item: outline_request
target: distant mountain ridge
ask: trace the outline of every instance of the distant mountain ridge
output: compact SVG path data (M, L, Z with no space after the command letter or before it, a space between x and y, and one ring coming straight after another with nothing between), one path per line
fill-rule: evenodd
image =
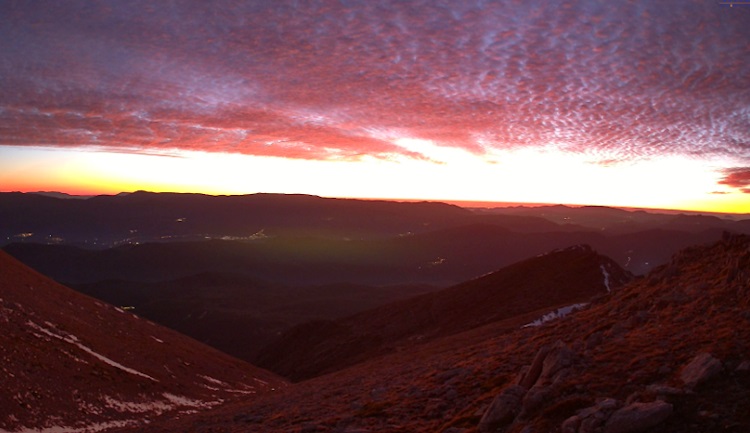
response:
M15 193L0 193L0 241L22 240L17 236L28 235L27 240L43 243L61 243L100 248L126 243L230 237L248 239L255 236L287 234L358 238L367 238L417 232L451 225L471 215L470 211L451 205L435 202L396 202L325 198L306 195L258 194L235 196L211 196L199 194L157 193L139 191L129 194L110 196L97 196L80 200L69 200L46 195Z
M474 224L495 224L517 232L600 231L616 234L655 229L676 230L694 232L713 229L745 232L749 219L742 222L710 215L687 215L625 210L605 207L573 207L563 206L519 207L472 210L439 202L405 202L378 200L341 199L295 194L256 194L232 196L215 196L181 193L138 192L108 196L80 197L74 200L69 196L57 193L0 193L0 245L20 241L84 246L88 248L104 248L125 244L207 239L226 239L249 240L278 235L325 237L339 239L369 239L409 235Z

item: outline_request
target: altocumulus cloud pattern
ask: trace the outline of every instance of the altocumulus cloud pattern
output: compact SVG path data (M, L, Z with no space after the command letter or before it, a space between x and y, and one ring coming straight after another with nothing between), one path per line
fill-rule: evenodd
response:
M83 146L139 153L168 153L176 149L313 159L356 159L365 154L387 159L394 155L426 159L419 151L397 145L399 136L430 140L439 146L460 147L478 155L500 149L553 146L559 150L587 155L598 164L612 164L664 155L706 155L735 161L726 172L725 184L750 190L750 8L727 8L710 1L564 1L554 5L540 1L296 1L187 1L162 2L142 1L114 2L1 2L0 145Z

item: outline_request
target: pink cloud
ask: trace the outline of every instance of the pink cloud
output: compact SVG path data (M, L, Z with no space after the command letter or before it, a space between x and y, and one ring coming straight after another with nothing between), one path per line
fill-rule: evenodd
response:
M0 37L11 42L0 68L0 145L93 146L161 151L173 148L311 159L356 158L364 154L387 158L395 153L424 159L366 131L395 130L445 146L456 146L478 154L493 149L556 145L567 151L587 154L604 165L668 154L729 156L750 162L750 129L747 106L750 95L750 52L744 42L750 34L743 15L697 1L627 2L606 5L587 1L567 1L565 9L541 8L526 2L371 2L356 6L311 2L296 8L284 0L263 3L226 1L210 5L197 1L180 2L167 10L147 1L118 4L62 3L48 9L10 2L0 5L0 13L14 18L0 30Z

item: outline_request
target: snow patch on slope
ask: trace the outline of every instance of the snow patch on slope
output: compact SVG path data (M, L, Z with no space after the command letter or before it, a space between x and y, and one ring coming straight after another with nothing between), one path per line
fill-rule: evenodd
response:
M122 401L109 396L104 396L102 400L107 407L121 413L133 413L137 414L148 413L153 413L159 415L169 410L173 409L174 406L165 401L150 401L138 402Z
M522 326L522 328L533 327L537 327L542 325L547 322L561 318L575 311L579 310L588 305L587 303L578 303L568 306L562 307L550 312L535 320Z
M245 389L241 389L233 388L232 385L209 376L200 374L197 376L215 386L204 384L200 385L205 388L213 391L217 391L222 390L226 392L238 394L255 394L256 392L254 387L241 383L237 385Z
M214 378L206 375L203 375L199 374L198 376L207 381L216 385L223 386L229 386L227 383Z
M176 406L184 406L197 408L198 407L207 407L213 404L211 403L198 400L193 400L186 397L176 395L168 393L163 393L163 396L169 401Z
M112 421L99 423L95 423L84 426L54 426L39 428L33 428L21 427L18 429L9 431L0 428L0 433L94 433L116 428L132 427L141 423L139 420L119 420L117 421Z
M607 271L604 265L603 264L599 266L601 270L604 278L604 284L607 291L607 292L611 292L610 278L610 274Z
M124 401L108 396L103 396L102 400L107 407L121 413L132 413L136 414L149 413L153 413L159 415L177 408L210 408L222 402L222 400L212 401L193 400L186 397L165 392L162 394L163 400L157 400L149 401L147 396L142 396L143 401Z
M155 382L159 382L157 379L133 369L125 366L105 356L98 353L79 342L78 338L72 335L62 335L41 326L31 321L27 321L27 325L33 329L45 335L65 342L73 345L92 356L109 365L133 375L144 377ZM44 322L49 326L54 327L50 322ZM43 337L40 335L35 333L36 336Z

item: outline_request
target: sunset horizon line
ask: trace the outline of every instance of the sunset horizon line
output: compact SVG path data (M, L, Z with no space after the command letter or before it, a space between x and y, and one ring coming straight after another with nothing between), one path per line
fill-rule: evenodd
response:
M750 212L719 211L699 209L617 205L610 204L577 203L555 202L538 202L479 200L469 200L442 198L377 197L357 196L340 196L299 192L275 192L259 191L243 193L230 193L191 191L137 189L130 191L121 191L117 192L107 191L86 193L51 189L40 190L24 189L2 190L0 193L16 193L46 195L51 196L60 195L68 196L72 199L84 199L107 196L111 197L141 193L164 194L199 195L214 197L236 197L258 195L302 196L315 197L325 199L419 203L442 203L468 209L495 209L521 207L529 208L562 206L572 208L605 208L618 209L633 212L640 211L674 214L720 215L737 217L750 216Z

